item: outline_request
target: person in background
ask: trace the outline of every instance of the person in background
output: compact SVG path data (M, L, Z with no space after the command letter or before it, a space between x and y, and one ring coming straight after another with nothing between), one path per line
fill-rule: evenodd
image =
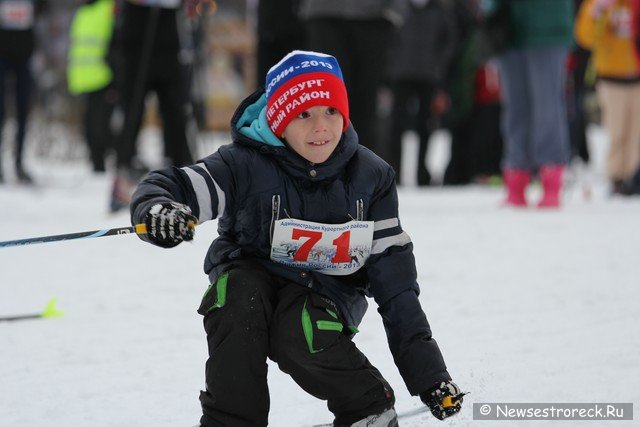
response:
M458 42L457 26L453 9L454 5L446 0L410 0L410 9L404 24L391 43L388 70L388 74L393 94L393 107L391 118L390 134L384 146L380 146L379 153L396 170L396 177L400 178L402 139L405 129L416 129L419 139L418 169L417 180L419 186L430 185L431 177L426 165L426 157L430 134L430 117L444 113L440 105L448 105L448 97L444 91L447 75L451 65Z
M587 128L587 120L584 102L586 91L591 87L592 83L587 77L587 73L591 56L591 52L577 44L571 50L567 65L568 77L568 113L571 147L571 158L579 158L584 164L588 164L590 160L590 154L588 149L586 132ZM576 15L584 0L574 0Z
M156 93L162 123L165 157L170 164L180 166L192 163L192 155L189 149L186 130L188 93L184 87L183 69L180 62L180 40L177 23L177 13L183 2L179 0L125 0L123 11L122 36L123 59L121 92L124 112L124 124L120 134L116 137L117 171L111 193L110 211L115 212L129 205L132 192L138 179L147 169L135 158L137 141L145 109L146 95L152 91Z
M306 25L309 49L333 55L340 61L350 98L351 114L352 123L358 132L359 143L374 151L378 151L380 127L377 110L378 104L377 100L378 92L386 67L388 50L393 30L402 26L407 9L407 0L372 0L364 2L357 0L301 0L300 15Z
M640 0L632 0L631 3L633 28L636 58L640 65ZM640 195L640 166L639 166L632 178L624 184L622 192L623 195Z
M607 163L607 173L610 180L613 193L622 193L625 182L631 179L640 164L640 67L637 59L636 42L633 26L633 13L631 0L585 0L579 11L575 28L576 41L586 49L591 50L598 79L596 89L604 123L610 137L610 144Z
M260 0L258 4L258 13L257 34L258 38L257 55L257 86L264 84L263 78L271 66L290 51L306 48L306 31L298 15L300 0L282 0L276 1Z
M32 176L25 168L23 161L25 140L30 107L30 99L32 87L32 77L30 60L34 49L34 27L36 14L46 6L46 2L39 0L0 0L0 148L1 150L5 113L6 83L9 75L13 75L15 83L16 119L15 149L14 156L15 174L18 181L22 183L29 184L33 182ZM2 168L2 159L0 150L0 183L4 182L4 176Z
M452 133L452 143L456 145L459 152L455 167L455 181L453 181L451 171L452 163L450 163L445 174L445 184L460 185L471 183L490 184L501 175L501 161L503 145L500 130L501 97L499 71L494 61L489 61L477 69L474 75L474 88L472 109L465 123L461 126L455 128L456 133Z
M500 172L500 160L502 153L502 139L500 133L500 92L499 73L494 61L489 61L496 53L483 44L481 33L483 26L483 12L476 0L456 0L456 6L458 26L461 37L455 60L448 77L447 91L451 97L451 107L443 118L443 123L451 135L451 157L444 174L443 185L466 185L473 181L488 183L493 175Z
M511 21L511 38L508 50L499 57L499 65L503 94L502 130L504 143L503 172L507 195L506 202L508 206L523 207L527 205L525 193L533 174L537 173L543 187L543 195L537 206L543 208L559 208L565 166L569 158L569 136L566 106L566 59L569 47L573 44L573 0L498 0L499 6L508 8Z
M94 172L104 172L106 150L113 147L113 135L110 124L110 120L117 100L117 94L112 84L113 74L108 58L114 27L114 0L84 0L82 5L78 8L71 25L70 37L71 41L67 72L67 80L69 92L73 95L83 94L85 98L85 111L83 121L85 137L90 153L90 157Z

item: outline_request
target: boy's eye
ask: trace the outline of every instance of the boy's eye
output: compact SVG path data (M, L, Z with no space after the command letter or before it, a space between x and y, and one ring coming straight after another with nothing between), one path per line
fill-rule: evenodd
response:
M336 108L330 107L329 107L326 112L326 114L330 115L334 115L338 112Z
M297 119L298 118L302 119L310 117L310 114L306 111L303 112L297 115Z

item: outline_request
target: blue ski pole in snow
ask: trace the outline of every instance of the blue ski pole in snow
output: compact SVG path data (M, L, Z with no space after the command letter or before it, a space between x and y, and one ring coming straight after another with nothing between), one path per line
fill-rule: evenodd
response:
M74 233L39 237L0 242L0 248L5 247L19 246L68 240L77 239L93 238L117 235L130 234L146 234L146 224L138 224L130 227L123 227Z

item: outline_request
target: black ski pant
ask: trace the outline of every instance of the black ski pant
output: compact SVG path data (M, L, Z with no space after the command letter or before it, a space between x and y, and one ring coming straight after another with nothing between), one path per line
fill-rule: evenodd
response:
M282 371L289 374L300 387L313 396L328 402L328 408L335 416L335 425L348 425L369 415L379 413L394 405L394 397L392 389L379 372L355 346L333 302L298 284L287 282L272 276L255 262L241 261L232 265L205 294L199 312L204 315L204 326L207 334L209 358L206 364L206 390L200 393L203 415L200 422L202 427L237 426L267 426L270 400L267 382L267 357L276 362Z

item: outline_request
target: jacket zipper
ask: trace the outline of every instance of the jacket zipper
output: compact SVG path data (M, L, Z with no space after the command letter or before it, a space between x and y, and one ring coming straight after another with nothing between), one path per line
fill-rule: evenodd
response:
M357 210L356 217L358 221L363 221L364 219L364 204L362 199L358 199L356 203Z
M279 219L280 196L278 195L273 195L272 198L272 214L270 228L270 243L273 244L273 238L275 222Z

